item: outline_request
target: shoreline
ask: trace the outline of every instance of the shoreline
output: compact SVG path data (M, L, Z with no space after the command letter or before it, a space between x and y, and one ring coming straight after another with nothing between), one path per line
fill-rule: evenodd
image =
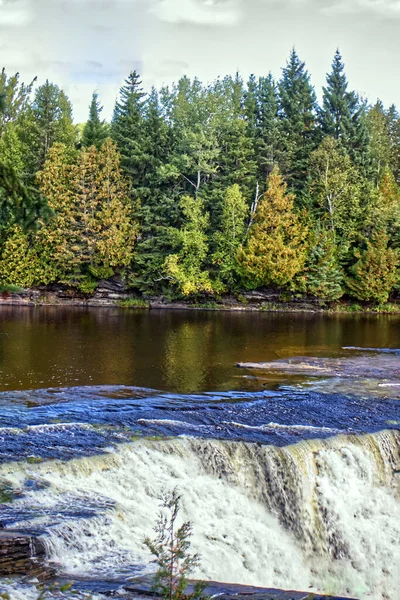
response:
M53 289L28 289L15 292L3 292L0 296L0 306L49 307L111 308L146 310L167 310L226 312L283 313L309 313L334 315L339 314L400 315L400 301L377 306L369 303L359 303L348 300L327 302L317 298L305 297L296 298L293 294L290 299L282 299L280 291L272 290L245 292L239 297L227 296L218 300L205 300L196 302L180 300L174 301L168 301L161 297L139 297L119 289L115 290L107 286L96 291L92 296L86 297L71 289L60 288Z

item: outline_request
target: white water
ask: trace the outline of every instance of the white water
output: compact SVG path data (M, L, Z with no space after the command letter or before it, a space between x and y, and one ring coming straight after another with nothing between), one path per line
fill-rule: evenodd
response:
M79 510L91 504L100 508L97 516L78 519L60 517L51 529L47 544L50 557L71 574L133 572L132 564L146 570L150 558L143 544L143 537L150 534L158 512L158 498L162 491L177 486L183 498L182 518L192 520L194 529L193 548L202 555L202 568L195 576L216 580L272 587L305 589L377 600L397 600L400 587L400 505L398 478L400 435L395 431L360 437L341 436L324 441L309 441L281 449L253 444L183 438L167 441L142 441L120 447L106 455L67 462L54 461L37 465L2 465L0 475L19 489L27 477L46 481L51 487L30 492L13 503L13 508L37 508L37 514L61 511L68 505ZM44 514L37 517L27 517L21 525L47 523Z

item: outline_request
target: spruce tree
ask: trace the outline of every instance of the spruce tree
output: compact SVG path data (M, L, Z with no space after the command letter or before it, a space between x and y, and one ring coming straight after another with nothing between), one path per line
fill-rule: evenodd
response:
M305 67L305 63L300 60L295 50L293 48L286 66L283 70L283 74L278 86L279 92L279 114L281 119L282 133L282 166L283 172L294 192L301 200L304 193L308 170L308 162L310 154L316 147L318 140L316 117L317 104L315 91L310 81L310 77Z
M337 49L332 64L332 70L327 76L327 84L323 89L323 104L320 113L320 124L324 135L334 138L346 149L354 163L366 169L368 161L368 137L364 114L366 108L354 91L348 91L348 84L340 52Z
M397 182L400 186L400 116L395 106L392 104L387 112L388 125L390 141L390 167Z
M280 165L281 159L279 149L282 145L280 138L280 125L278 117L278 100L276 84L271 74L260 79L258 91L259 112L258 117L256 147L256 154L258 166L258 172L260 184L265 181L270 174L276 164Z
M37 171L43 166L47 158L48 152L54 143L61 143L71 147L75 146L76 138L76 129L73 124L72 117L72 107L70 102L66 95L57 85L53 84L46 80L46 82L36 90L32 108L32 114L30 124L32 131L31 135L34 139L33 157L34 169Z
M144 100L146 95L141 87L142 83L139 75L136 71L132 71L126 80L125 85L120 88L120 97L115 106L111 126L111 134L121 155L121 165L124 171L129 177L135 189L136 196L140 197L140 191L143 185L144 177L148 167L146 160L145 145L144 120Z
M103 109L100 103L97 91L92 93L92 100L89 109L89 118L84 128L82 136L82 145L87 148L94 146L99 150L108 136L109 132L108 127L105 121L100 119L100 115Z
M332 231L328 229L322 224L318 223L311 237L311 249L307 261L305 270L306 274L306 288L308 293L322 300L331 301L339 299L344 293L344 274L339 265L335 238Z

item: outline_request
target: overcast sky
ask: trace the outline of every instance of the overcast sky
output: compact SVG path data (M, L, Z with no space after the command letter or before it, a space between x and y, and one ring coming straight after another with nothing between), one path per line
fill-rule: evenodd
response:
M63 87L73 103L75 122L86 120L92 90L97 89L105 107L104 116L110 117L117 92L127 74L134 68L140 71L146 89L176 80L184 74L197 75L205 81L239 70L245 78L252 72L259 76L270 71L278 78L293 45L306 64L319 95L337 46L342 51L350 86L373 101L379 96L386 106L392 103L400 105L400 80L398 66L400 55L400 0L0 0L0 36L1 62L10 74L18 70L25 82L37 75L40 84L47 78Z

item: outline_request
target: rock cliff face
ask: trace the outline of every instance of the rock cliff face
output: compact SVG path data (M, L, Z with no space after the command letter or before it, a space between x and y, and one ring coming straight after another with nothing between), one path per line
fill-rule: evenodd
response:
M0 305L26 305L30 306L43 305L111 306L115 306L126 300L137 299L137 295L125 289L121 280L115 278L110 280L102 280L92 295L86 295L73 288L57 284L22 290L18 292L3 292L0 296ZM278 289L264 289L255 291L243 292L239 299L231 295L227 295L215 302L213 298L205 299L195 304L190 300L168 301L161 296L157 296L145 298L148 308L160 309L167 308L185 309L194 308L209 308L227 310L275 310L280 309L316 311L320 309L320 303L317 298L305 297L298 298L291 294L282 294Z
M0 577L4 577L12 575L28 575L40 579L45 577L47 571L44 565L45 553L45 549L40 540L31 536L16 532L9 532L4 530L0 532Z

